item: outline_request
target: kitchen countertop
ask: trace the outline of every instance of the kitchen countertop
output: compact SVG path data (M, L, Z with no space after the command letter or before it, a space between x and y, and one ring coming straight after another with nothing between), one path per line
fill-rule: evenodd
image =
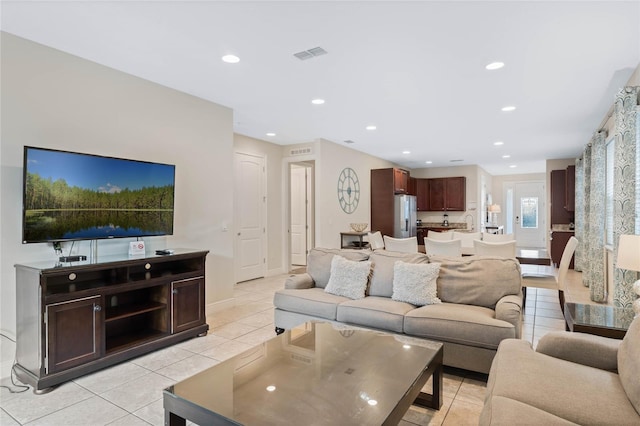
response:
M552 224L551 231L554 232L575 232L575 229L570 229L570 225L568 224L554 224L553 226Z
M474 232L474 231L467 229L467 223L452 223L448 226L444 226L440 223L435 222L424 222L416 227L419 229L426 229L435 228L442 229L453 230L461 232Z

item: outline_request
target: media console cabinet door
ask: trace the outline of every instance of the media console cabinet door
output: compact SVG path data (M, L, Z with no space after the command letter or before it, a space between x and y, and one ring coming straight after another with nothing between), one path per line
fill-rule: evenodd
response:
M102 333L101 296L94 296L61 303L46 305L46 334L48 353L45 364L48 374L86 363L102 356Z
M204 277L197 277L171 282L172 309L172 333L176 333L206 323L204 312L205 300L205 286Z

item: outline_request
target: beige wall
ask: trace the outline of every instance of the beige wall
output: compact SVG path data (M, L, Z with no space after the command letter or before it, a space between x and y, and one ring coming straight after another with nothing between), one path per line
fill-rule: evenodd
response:
M349 224L361 222L371 223L370 218L371 201L370 194L370 169L394 167L392 163L326 140L315 141L314 147L316 151L316 178L315 182L316 194L316 226L315 239L317 247L340 247L340 231L350 231ZM360 185L360 199L357 209L351 214L344 213L339 204L337 194L337 184L340 173L346 167L353 168L358 177Z
M51 244L21 244L21 214L23 145L29 145L158 162L176 164L175 219L173 236L144 238L149 250L167 247L180 247L211 250L207 260L207 280L206 301L209 309L233 297L233 242L230 232L223 232L222 224L233 224L232 170L233 142L233 115L230 109L2 32L1 37L1 157L0 180L1 195L0 220L1 257L0 302L0 329L10 335L15 332L15 279L14 264L56 259ZM99 241L99 255L127 252L129 239ZM89 241L74 244L75 252L89 255ZM64 243L66 253L71 243Z
M234 151L242 153L264 156L266 160L267 186L267 272L270 275L286 272L283 268L283 242L285 235L282 218L283 214L283 171L282 167L283 147L279 145L235 133L234 138Z

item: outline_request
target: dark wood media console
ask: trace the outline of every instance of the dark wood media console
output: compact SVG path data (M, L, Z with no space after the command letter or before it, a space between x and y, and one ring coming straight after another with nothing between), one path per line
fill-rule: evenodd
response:
M80 376L198 335L206 335L208 328L205 315L205 262L208 251L181 250L169 255L153 255L137 258L122 256L106 257L95 263L85 261L72 264L56 264L50 262L16 265L17 337L15 372L21 381L33 386L35 392L43 392L56 385Z

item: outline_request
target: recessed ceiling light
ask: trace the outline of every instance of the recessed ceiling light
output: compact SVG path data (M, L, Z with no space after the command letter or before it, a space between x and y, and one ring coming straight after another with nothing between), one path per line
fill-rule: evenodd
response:
M272 385L270 385L266 387L266 389L268 392L272 392L276 390L276 386Z
M493 143L493 145L498 146L500 146L504 144L505 143L501 141L497 141Z
M371 399L367 401L368 405L373 406L377 405L377 400L375 400Z
M377 126L375 125L368 125L367 127L366 125L366 130L376 130L377 128Z
M432 164L433 162L429 160L430 161L425 161L425 164Z
M504 67L505 64L502 62L493 62L485 66L485 68L488 70L496 70L501 68Z
M317 98L312 100L311 103L315 105L320 105L325 103L325 100L323 99Z
M411 154L411 151L406 150L402 152L402 153L406 155Z
M517 108L514 106L506 106L501 109L504 112L510 112L515 110Z
M270 136L271 137L276 136L276 133L272 132L268 132L267 134L266 132L266 136Z
M511 165L508 167L512 168L516 168L518 166L516 165Z
M231 64L237 63L240 61L239 57L230 54L222 57L222 61L228 63L233 63Z
M506 159L512 157L508 154L504 154L506 155L502 155L502 158Z

